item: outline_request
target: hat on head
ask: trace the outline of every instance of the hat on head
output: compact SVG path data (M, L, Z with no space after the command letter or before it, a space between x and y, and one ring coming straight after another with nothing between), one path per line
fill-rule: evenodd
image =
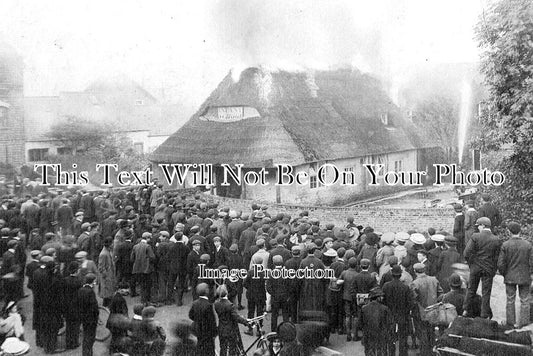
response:
M142 235L142 239L150 239L152 236L153 235L149 232L144 232Z
M218 214L219 217L222 218L226 217L227 215L227 213L223 211L220 211Z
M238 251L238 245L236 244L232 244L229 249L229 251L234 252Z
M391 274L394 276L401 276L402 274L402 270L400 266L398 265L393 265L391 269Z
M230 218L237 218L237 212L233 210L230 210L229 215Z
M521 230L521 227L519 223L514 221L513 221L509 223L508 222L507 227L512 234L519 234Z
M462 285L462 281L460 276L456 273L452 273L449 278L449 285L452 287L461 287Z
M335 225L332 223L328 223L327 225L326 223L326 228L327 230L331 230L333 229Z
M84 212L83 211L79 211L77 212L76 212L75 216L78 217L79 216L83 216L84 214Z
M15 248L13 247L17 246L18 242L17 240L10 240L9 242L8 240L7 247L10 248Z
M49 256L50 255L45 255L40 258L40 262L45 263L52 262L54 261L53 257Z
M416 265L415 263L413 267L415 271L416 272L424 272L426 269L426 265L422 263L416 263Z
M265 214L261 211L260 211L255 214L255 218L259 219L263 219L265 216Z
M283 257L280 255L277 255L273 256L273 263L277 265L279 265L283 264Z
M279 339L279 335L275 332L271 332L269 333L265 336L267 340L267 341L271 342L276 339Z
M81 225L81 229L84 230L90 227L91 225L90 223L86 222Z
M323 241L324 246L327 242L333 242L333 239L330 237L326 237Z
M463 208L462 204L458 203L454 203L453 206L453 207L456 212L460 212L464 209Z
M177 223L174 229L176 231L183 231L185 226L183 226L185 225L181 223Z
M291 248L291 253L294 255L299 255L301 251L301 247L298 245L296 245Z
M371 299L373 299L384 296L384 293L380 287L375 287L370 290L369 297Z
M75 258L83 258L87 256L87 252L83 251L80 251L75 254Z
M30 253L31 256L34 257L35 257L41 254L41 251L39 250L32 250Z
M210 260L210 255L208 254L203 254L200 256L200 260L206 261Z
M201 245L201 241L199 239L195 239L190 243L193 245Z
M156 312L156 308L153 306L146 306L142 311L142 317L145 318L149 318L155 316Z
M168 231L160 231L160 236L163 236L167 238L170 236Z
M262 238L261 238L257 240L256 243L257 246L264 246L265 244L265 240Z
M200 227L196 225L192 227L191 226L190 232L193 233L199 232L200 228Z
M369 267L371 262L369 259L363 258L360 262L361 267Z
M423 244L426 242L426 238L420 233L413 233L412 235L411 233L410 239L413 243L418 244Z
M45 252L45 254L51 256L56 253L56 249L54 248L48 248Z
M323 255L327 257L337 257L337 251L336 251L333 249L328 249Z
M221 237L220 236L216 236L214 237L213 238L213 242L217 241L221 242Z
M476 225L484 225L486 227L491 227L491 220L487 217L480 217L482 218L478 218L476 222Z
M457 244L458 240L453 235L449 235L447 236L446 236L444 240L445 240L445 243L450 244Z
M431 236L431 240L437 242L443 242L445 240L445 236L441 234L435 234Z
M381 237L381 241L386 244L392 243L395 239L395 235L396 236L393 232L385 232Z

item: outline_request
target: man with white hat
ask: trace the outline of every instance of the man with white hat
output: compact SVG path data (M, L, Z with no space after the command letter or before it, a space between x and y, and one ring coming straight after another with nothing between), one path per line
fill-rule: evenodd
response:
M438 272L438 261L440 256L444 249L444 243L445 235L437 233L431 236L431 240L435 243L435 247L429 250L428 253L429 266L430 266L428 273L431 276L436 276Z

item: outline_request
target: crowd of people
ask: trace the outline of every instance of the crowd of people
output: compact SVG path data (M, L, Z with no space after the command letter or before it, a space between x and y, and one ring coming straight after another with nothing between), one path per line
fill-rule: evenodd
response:
M110 354L161 355L166 347L166 332L156 318L156 308L166 304L189 308L190 326L183 322L174 332L178 343L174 346L176 355L215 355L215 337L220 343L219 355L240 355L244 349L238 324L246 325L245 334L261 333L263 313L270 312L270 346L264 353L274 355L305 355L310 351L296 339L296 332L278 332L281 327L292 330L305 321L302 315L325 315L326 342L329 334L345 335L347 342L362 342L367 355L395 355L397 343L400 355L406 356L409 348L420 348L420 355L431 355L435 339L435 327L424 318L426 308L440 301L454 305L458 314L471 317L491 318L490 297L493 279L498 269L505 279L507 298L507 324L516 325L514 305L517 288L521 305L518 327L529 324L529 297L533 259L532 244L520 237L520 225L514 222L506 224L512 238L504 243L492 231L501 224L500 213L485 193L478 208L476 201L453 205L457 216L448 231L414 231L377 233L373 228L357 225L352 216L341 226L320 220L305 210L294 216L284 213L271 213L268 207L253 204L247 212L219 205L202 195L182 195L176 191L165 191L160 183L135 189L100 191L28 192L22 198L4 196L0 208L0 242L2 297L5 302L5 321L25 294L24 281L33 295L33 326L37 345L49 353L56 351L58 330L65 326L67 349L79 348L80 328L82 332L82 355L91 355L99 316L98 296L110 314L106 325L111 332ZM254 275L258 264L265 270L287 269L334 270L331 278L265 278L264 272ZM245 278L205 278L201 266L214 270L249 270ZM130 317L125 295L139 299ZM468 263L470 279L457 272L456 265ZM18 325L11 330L18 338L23 334ZM236 311L247 309L247 319ZM481 297L476 293L481 282Z

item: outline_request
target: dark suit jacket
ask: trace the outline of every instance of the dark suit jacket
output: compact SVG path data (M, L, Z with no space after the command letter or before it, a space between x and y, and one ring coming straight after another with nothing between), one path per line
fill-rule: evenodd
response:
M227 299L222 299L214 303L214 307L218 317L219 324L218 328L219 338L236 338L239 333L238 322L244 325L248 325L246 319L238 314L236 309L234 305Z
M194 322L193 326L199 341L216 337L217 333L217 329L216 320L214 312L213 306L208 300L203 298L200 298L194 301L189 312L189 318Z
M183 275L187 274L187 257L190 252L188 247L184 243L180 242L171 243L168 254L168 258L170 262L169 269L170 273Z
M269 270L274 268L273 259L274 256L278 255L282 256L283 260L283 264L284 263L292 257L290 251L284 247L279 245L270 251L270 253L268 261L268 266Z
M89 286L86 285L78 290L77 301L79 320L81 320L83 324L97 324L99 316L99 309L97 300L93 289Z
M482 232L473 234L465 249L464 254L465 258L470 266L472 270L481 270L493 276L495 275L497 268L497 264L501 246L501 242L497 237L492 234L490 230L485 229Z
M78 317L78 305L77 298L79 289L84 285L80 277L74 276L68 276L63 279L62 287L62 296L63 300L62 305L64 312L65 317L70 319L74 319Z
M501 222L501 218L500 213L498 208L496 207L491 203L485 203L478 209L479 217L486 217L490 219L491 221L491 226L494 227L499 226Z
M458 241L463 241L465 234L465 228L464 224L465 222L465 218L464 214L460 214L462 215L456 215L454 220L453 235L454 237L458 239Z
M498 263L498 268L500 272L504 277L504 282L507 284L529 285L531 282L531 273L533 273L533 247L531 243L518 237L511 237L509 240L503 243L499 256Z
M288 279L278 278L270 278L266 280L266 289L269 294L271 294L272 298L277 301L281 301L286 302L289 296L288 291L289 291L288 286ZM281 269L281 265L280 267L275 267Z
M216 249L213 251L212 262L212 266L213 268L217 268L222 265L228 266L229 256L229 251L226 247L222 246L221 246L217 252Z
M392 281L388 282L383 285L383 291L385 295L384 299L384 303L392 312L396 323L400 325L407 325L409 314L414 305L413 296L409 287L398 279L393 279Z

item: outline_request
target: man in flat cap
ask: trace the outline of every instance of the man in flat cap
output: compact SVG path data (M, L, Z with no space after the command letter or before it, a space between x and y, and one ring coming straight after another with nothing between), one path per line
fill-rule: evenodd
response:
M415 326L421 345L421 355L431 355L434 341L434 327L424 320L423 319L425 315L425 308L436 303L438 298L443 292L439 282L435 277L426 275L426 266L421 263L416 263L413 267L416 275L415 279L411 285L411 289L413 293L415 302L418 308L415 308L414 318Z
M453 232L453 236L457 239L457 249L462 256L465 246L465 216L463 212L463 206L459 203L454 203L453 206L455 213Z
M142 236L141 240L132 248L131 259L133 262L132 273L136 281L141 283L141 302L146 303L150 302L152 282L151 274L154 270L153 264L155 260L155 254L152 248L148 243L151 238L151 233L145 232Z
M493 204L491 196L487 193L483 193L481 196L482 203L478 210L479 214L479 217L488 217L491 222L491 230L499 226L501 222L501 217L499 209Z
M449 235L445 237L445 242L446 248L439 256L437 263L437 274L436 276L440 283L445 293L450 292L449 280L448 280L450 276L455 270L451 267L456 263L462 262L462 257L459 253L456 247L458 242L457 238Z
M520 304L520 316L518 324L518 329L528 324L530 320L530 311L529 296L531 281L531 276L533 273L533 246L527 241L520 237L521 226L516 222L510 222L507 226L511 234L511 238L503 243L499 256L498 263L498 268L500 272L504 277L507 298L506 313L507 325L514 327L516 319L515 312L515 308L516 290L518 289Z
M298 323L298 307L301 284L301 280L296 278L288 280L288 297L289 315L292 323ZM302 260L301 255L301 247L298 245L293 245L291 251L292 257L287 260L284 265L286 269L296 271L299 267Z
M469 306L470 299L476 294L480 281L482 285L482 302L481 317L490 319L493 315L490 305L490 299L493 281L497 268L497 264L501 246L501 242L497 237L492 234L490 218L482 217L477 219L476 224L478 227L479 232L473 234L471 240L468 242L464 252L464 256L470 267L470 284L467 295L465 299L464 314L468 315L470 311Z
M78 291L77 298L77 302L79 313L79 317L81 321L83 331L82 352L82 356L93 356L93 345L95 341L97 324L98 324L99 310L97 299L93 289L96 282L96 276L90 272L86 277L85 284Z
M197 286L196 294L200 297L192 303L189 313L189 317L193 322L193 328L198 339L196 355L201 356L215 356L215 342L214 340L217 334L217 329L215 312L213 306L208 300L209 288L207 284L202 283Z

